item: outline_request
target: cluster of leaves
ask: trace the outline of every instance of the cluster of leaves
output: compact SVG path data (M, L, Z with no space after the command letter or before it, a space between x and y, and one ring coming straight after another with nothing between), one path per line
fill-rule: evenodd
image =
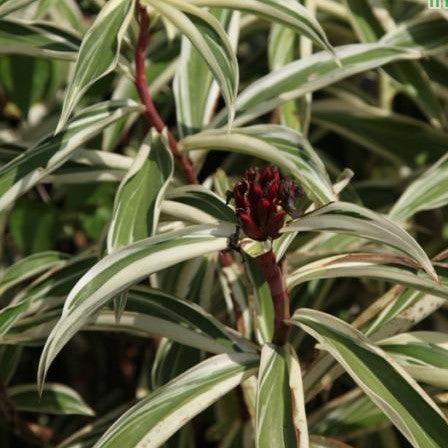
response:
M445 448L447 440L448 345L446 303L448 296L446 209L448 201L448 16L446 11L429 11L426 0L0 0L0 220L2 267L0 278L0 442L1 446L56 446L60 448L193 447L199 446L276 448L389 447ZM256 260L267 244L245 241L240 255L223 252L236 229L234 208L226 202L226 193L249 165L275 164L305 191L297 206L303 216L287 222L271 246L282 267L290 297L289 338L285 345L274 345L275 298ZM187 164L195 175L186 180ZM146 54L145 68L137 58Z

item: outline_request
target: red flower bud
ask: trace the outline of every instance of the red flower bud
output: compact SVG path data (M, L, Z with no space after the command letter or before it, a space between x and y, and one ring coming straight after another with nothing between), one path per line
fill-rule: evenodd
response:
M294 181L283 176L276 166L268 166L262 169L256 167L250 168L236 184L233 191L233 197L235 201L238 219L244 233L254 240L263 241L278 238L280 229L283 227L286 216L294 210L295 202L301 191Z

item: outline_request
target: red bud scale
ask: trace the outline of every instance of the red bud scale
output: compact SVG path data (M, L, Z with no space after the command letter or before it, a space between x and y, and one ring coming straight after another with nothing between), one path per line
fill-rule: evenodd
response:
M294 181L282 175L276 166L268 166L261 169L254 167L250 168L236 184L233 191L238 219L244 233L253 240L262 241L278 238L280 230L284 224L286 216L294 210L295 202L301 191Z

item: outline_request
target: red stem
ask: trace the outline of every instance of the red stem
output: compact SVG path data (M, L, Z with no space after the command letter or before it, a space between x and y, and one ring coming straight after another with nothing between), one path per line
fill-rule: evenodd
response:
M149 90L145 69L146 52L149 42L149 18L146 9L138 4L138 9L140 26L137 46L135 54L135 63L136 67L135 84L141 100L145 107L144 114L148 122L149 126L154 126L160 134L166 127L168 138L169 146L174 157L182 169L186 179L191 184L197 184L198 182L193 165L190 159L180 152L176 140L172 134L167 128L163 120L160 116L155 105Z
M281 269L276 260L275 253L271 249L270 251L261 255L256 258L257 263L269 285L273 301L275 314L274 329L274 335L273 342L276 344L281 345L285 344L288 338L289 331L289 327L285 324L284 320L290 318L289 300L289 296L284 282L282 269Z

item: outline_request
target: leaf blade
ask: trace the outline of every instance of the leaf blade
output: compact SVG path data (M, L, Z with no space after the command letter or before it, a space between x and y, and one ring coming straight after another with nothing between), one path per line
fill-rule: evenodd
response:
M160 446L165 440L187 421L219 398L254 373L257 366L258 355L234 354L232 355L219 355L204 361L155 391L128 411L112 425L99 441L95 444L95 448L129 448L137 446L144 446L148 448Z
M394 362L377 347L370 343L366 337L341 320L325 313L307 309L300 309L295 313L291 322L299 326L315 338L331 353L377 406L390 418L395 425L414 446L442 447L448 435L448 422L440 410L426 393Z
M40 361L38 373L38 384L42 386L47 370L52 361L65 344L87 321L91 315L111 298L127 289L135 283L153 273L185 260L199 256L207 253L221 250L227 247L227 239L233 232L235 226L227 223L215 225L195 226L178 231L152 237L130 245L105 257L83 276L71 291L65 303L62 315L46 342Z
M56 132L60 131L65 125L77 103L82 96L92 84L114 70L118 63L121 44L132 17L134 9L135 0L110 0L103 8L94 23L84 36L77 59L74 73L67 90L64 100L63 107Z

